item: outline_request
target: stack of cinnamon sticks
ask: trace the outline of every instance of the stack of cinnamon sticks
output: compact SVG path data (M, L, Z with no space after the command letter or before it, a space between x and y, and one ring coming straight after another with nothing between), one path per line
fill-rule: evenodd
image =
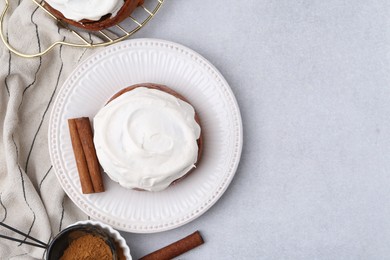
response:
M87 117L83 117L77 118L68 119L68 123L71 139L73 149L75 157L80 180L82 191L84 194L95 193L104 191L104 186L99 163L96 154L96 152L93 141L93 134L89 118Z

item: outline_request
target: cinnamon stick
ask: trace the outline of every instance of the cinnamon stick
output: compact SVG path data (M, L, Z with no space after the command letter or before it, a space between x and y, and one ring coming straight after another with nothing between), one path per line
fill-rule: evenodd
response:
M70 133L71 141L75 158L79 176L81 185L82 191L85 194L92 193L95 191L94 190L89 172L87 163L78 131L75 119L69 119L68 122L69 129Z
M104 192L104 187L100 167L96 153L93 141L93 135L91 125L88 117L83 117L81 118L77 118L75 119L77 127L84 153L87 162L89 173L93 186L94 192Z
M178 256L204 243L204 241L199 232L198 230L190 235L182 239L167 246L147 255L139 259L142 260L168 260Z

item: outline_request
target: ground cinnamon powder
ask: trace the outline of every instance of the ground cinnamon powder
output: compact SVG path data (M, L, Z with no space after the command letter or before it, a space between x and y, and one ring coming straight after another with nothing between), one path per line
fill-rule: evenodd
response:
M94 236L90 234L86 234L72 241L67 249L65 250L63 255L59 260L91 260L95 259L104 260L112 260L113 256L110 248L104 240L98 236Z

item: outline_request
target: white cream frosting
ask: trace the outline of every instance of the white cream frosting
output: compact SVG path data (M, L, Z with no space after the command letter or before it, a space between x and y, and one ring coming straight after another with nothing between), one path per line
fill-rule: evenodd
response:
M97 21L103 16L110 13L115 15L124 4L124 0L63 0L46 0L47 3L54 8L59 11L67 18L75 21L79 21L83 19L89 19L87 20Z
M126 188L138 188L150 191L159 191L165 189L175 180L183 176L193 168L198 156L198 149L197 140L200 136L200 125L194 120L195 113L194 108L189 104L169 94L159 90L142 87L138 87L119 96L102 108L94 118L94 142L98 158L100 163L110 178Z

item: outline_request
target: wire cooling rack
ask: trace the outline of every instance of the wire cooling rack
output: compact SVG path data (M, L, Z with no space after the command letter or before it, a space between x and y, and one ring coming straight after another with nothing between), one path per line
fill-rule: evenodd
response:
M5 6L0 16L0 35L3 42L10 51L22 57L29 58L38 57L47 53L57 45L64 45L85 48L91 48L105 46L121 41L131 36L145 26L156 14L165 0L146 0L143 5L139 6L127 19L119 24L106 29L94 32L89 32L87 33L81 29L76 28L65 23L58 19L45 8L43 1L39 2L36 0L30 0L39 7L40 11L44 12L57 22L57 26L68 29L75 37L65 41L55 41L51 43L43 50L37 53L28 54L20 51L10 44L5 35L4 24L4 20L6 15L9 10L9 0L5 0ZM96 36L93 41L89 34Z

